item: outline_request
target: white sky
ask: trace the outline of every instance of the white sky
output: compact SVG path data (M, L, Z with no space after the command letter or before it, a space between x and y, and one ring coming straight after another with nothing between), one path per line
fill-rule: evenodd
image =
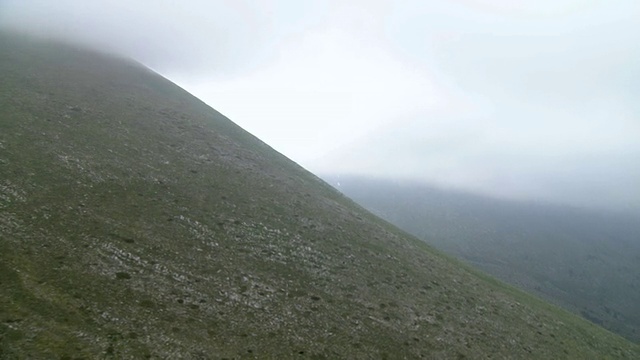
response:
M422 179L427 182L509 197L542 199L580 205L640 209L640 2L633 0L449 0L399 1L191 0L107 0L79 1L0 0L0 24L58 37L66 37L132 56L173 80L281 152L314 171Z

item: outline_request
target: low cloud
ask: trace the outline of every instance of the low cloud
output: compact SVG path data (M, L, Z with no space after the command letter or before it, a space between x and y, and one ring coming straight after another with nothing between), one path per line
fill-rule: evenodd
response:
M261 60L270 55L269 45L288 32L295 31L307 24L286 21L291 18L303 18L315 9L314 5L285 7L286 1L268 0L258 2L225 0L218 1L192 0L181 2L169 0L94 0L90 1L72 0L45 1L35 0L4 0L0 5L0 24L5 27L28 32L36 35L75 42L129 56L163 73L174 73L192 76L207 76L228 77L258 66ZM279 21L287 22L287 26L278 26Z

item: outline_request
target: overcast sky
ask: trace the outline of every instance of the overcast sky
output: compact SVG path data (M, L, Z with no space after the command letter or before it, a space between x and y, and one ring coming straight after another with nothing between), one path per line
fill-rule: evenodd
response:
M582 205L640 209L640 3L636 0L436 0L410 1L360 0L344 1L258 0L253 1L157 0L0 0L0 24L49 36L69 38L131 56L174 81L286 155L316 173L349 173L420 179L433 184L456 187L507 197L540 199Z

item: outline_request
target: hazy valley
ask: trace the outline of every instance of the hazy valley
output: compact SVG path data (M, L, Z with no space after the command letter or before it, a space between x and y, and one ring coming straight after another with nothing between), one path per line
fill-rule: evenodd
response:
M572 207L530 202L501 200L459 191L447 190L409 181L395 181L352 176L327 176L327 181L369 210L439 249L522 289L541 296L636 342L640 341L640 252L640 225L637 214L583 209Z

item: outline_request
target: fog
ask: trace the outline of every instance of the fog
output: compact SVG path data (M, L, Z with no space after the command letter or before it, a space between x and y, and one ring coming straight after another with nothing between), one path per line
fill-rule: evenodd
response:
M534 199L588 207L640 211L640 45L640 4L634 0L576 0L514 1L500 0L416 1L308 1L278 0L234 1L107 0L83 1L0 0L0 26L48 37L70 40L132 57L174 81L301 165L321 174L352 174L419 180L432 184L510 198Z

